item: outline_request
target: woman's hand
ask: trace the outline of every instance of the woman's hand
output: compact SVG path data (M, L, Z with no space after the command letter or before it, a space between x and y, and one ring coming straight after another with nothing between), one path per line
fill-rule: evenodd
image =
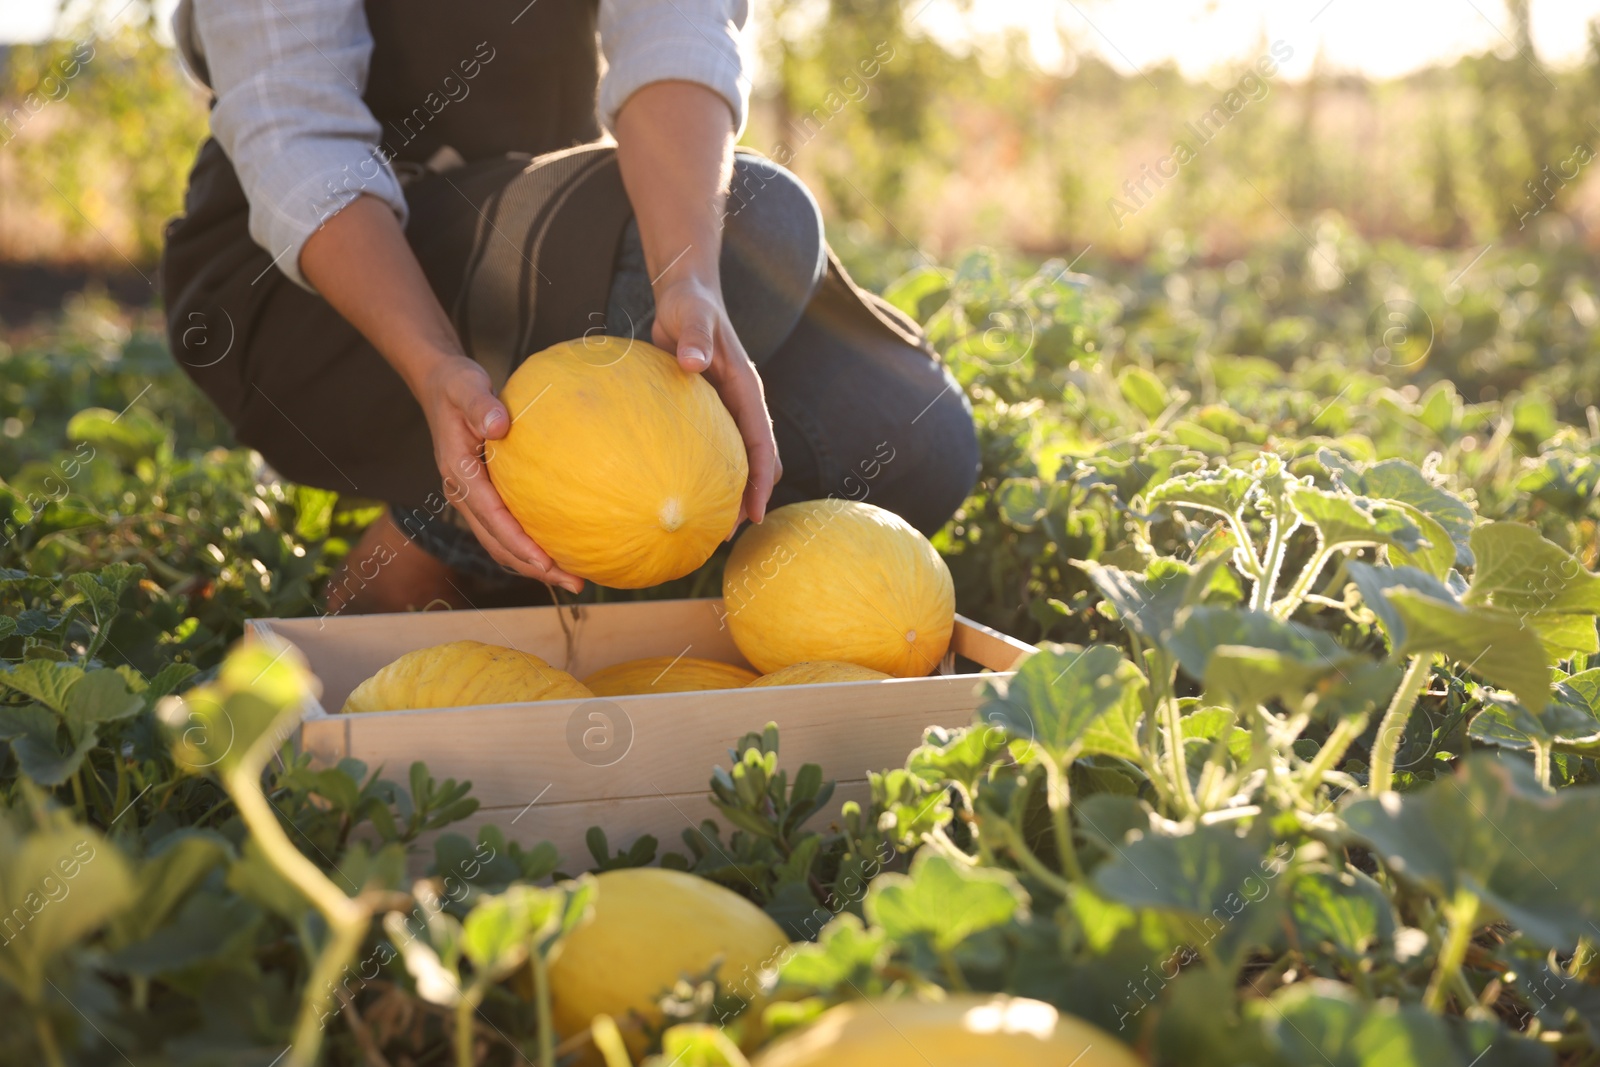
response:
M425 411L447 496L493 559L521 574L579 592L582 580L559 569L508 511L489 478L481 457L485 441L504 437L512 420L491 389L488 373L464 354L453 326L429 285L392 211L378 199L363 194L329 220L304 244L299 261L302 273L333 306L365 336L402 377Z
M761 522L774 485L781 476L781 465L760 377L730 325L720 292L720 286L687 277L655 288L656 312L651 340L656 346L675 353L681 367L688 372L703 373L719 394L736 423L748 454L749 474L734 531L746 519Z
M505 437L512 422L505 406L491 391L489 376L479 364L465 356L441 355L426 377L420 395L429 425L438 467L443 476L446 497L467 522L482 545L496 561L524 575L563 587L576 594L582 590L583 580L560 569L511 514L492 483L481 457L485 442Z
M735 528L747 518L760 523L781 468L760 378L728 321L720 284L722 213L731 172L734 137L733 114L723 97L701 85L677 80L647 84L628 98L616 116L619 168L638 223L656 306L652 343L675 354L684 370L705 374L736 421L748 454L749 476Z

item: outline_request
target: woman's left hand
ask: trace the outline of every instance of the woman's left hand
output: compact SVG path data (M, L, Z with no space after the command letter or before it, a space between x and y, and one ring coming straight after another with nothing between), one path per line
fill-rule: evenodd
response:
M684 371L704 374L734 418L747 451L749 474L735 529L747 518L757 523L763 520L774 484L781 478L781 467L761 379L729 322L719 285L686 274L682 278L658 284L655 291L656 310L651 342L676 356Z

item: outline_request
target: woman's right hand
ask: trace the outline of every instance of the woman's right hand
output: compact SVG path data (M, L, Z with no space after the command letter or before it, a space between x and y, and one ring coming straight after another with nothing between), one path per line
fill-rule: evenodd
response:
M560 569L512 516L492 483L482 457L485 441L502 439L512 426L509 412L492 391L489 376L478 363L465 356L440 353L418 391L431 432L436 462L443 478L446 497L465 519L482 545L496 561L521 574L580 593L584 580Z

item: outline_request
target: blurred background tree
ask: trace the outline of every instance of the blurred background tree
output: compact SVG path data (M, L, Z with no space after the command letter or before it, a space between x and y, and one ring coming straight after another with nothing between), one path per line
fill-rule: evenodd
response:
M1337 71L1318 57L1305 78L1240 81L1273 44L1262 38L1208 78L1185 77L1171 62L1128 73L1098 57L1091 32L1058 31L1071 59L1065 72L1039 69L1020 30L988 31L982 0L963 0L973 37L967 48L928 31L928 0L774 0L759 10L754 43L760 70L746 143L787 161L818 191L841 249L871 260L883 280L910 263L985 243L1033 256L1076 255L1090 245L1101 263L1145 257L1178 229L1197 255L1218 260L1336 214L1358 235L1449 247L1525 241L1550 233L1586 244L1600 227L1600 198L1588 163L1600 116L1600 31L1591 23L1587 59L1554 69L1535 50L1529 0L1508 0L1501 48L1385 81ZM5 48L0 77L0 182L0 260L150 266L159 250L161 227L181 206L186 168L205 132L205 97L182 71L160 25L157 0L133 0L109 26L97 0L81 0L61 11L57 41ZM1250 91L1247 104L1171 178L1150 178L1190 129L1242 85ZM49 80L87 39L94 55L70 80ZM1116 211L1131 181L1147 191L1131 214Z

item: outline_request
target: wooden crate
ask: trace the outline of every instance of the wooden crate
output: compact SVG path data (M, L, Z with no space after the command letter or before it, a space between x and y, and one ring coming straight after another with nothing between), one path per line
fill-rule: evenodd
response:
M298 646L321 683L321 700L309 704L298 742L322 766L352 756L402 782L411 763L421 758L436 778L470 779L481 808L453 830L474 838L481 823L497 823L510 841L555 843L568 871L590 866L583 836L592 824L605 828L613 848L625 847L642 834L654 834L666 849L684 850L680 834L716 812L707 799L711 768L729 763L729 747L742 735L775 721L780 728L781 764L792 771L811 761L839 783L831 811L844 799L865 799L867 771L900 766L927 726L967 726L978 703L979 673L958 673L958 664L1004 674L1034 649L1030 646L958 615L950 652L938 673L925 678L661 694L342 715L334 713L357 684L403 653L449 641L472 639L529 651L581 678L602 667L641 657L689 655L748 666L725 626L720 598L361 616L255 620L250 625L255 636L275 634ZM429 846L416 855L418 869L427 866Z

